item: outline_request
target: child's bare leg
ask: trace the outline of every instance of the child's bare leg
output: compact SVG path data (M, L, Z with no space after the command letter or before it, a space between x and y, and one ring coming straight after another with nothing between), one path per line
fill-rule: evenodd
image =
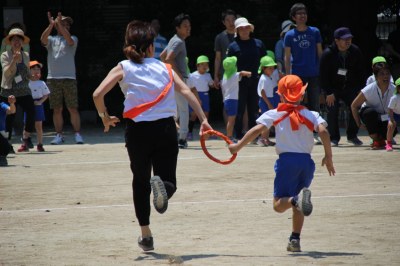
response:
M36 134L37 142L38 144L42 144L43 142L43 136L42 121L36 121L35 124Z
M304 220L304 215L298 210L293 206L292 201L293 197L285 197L283 198L274 198L273 203L273 207L276 212L281 213L282 213L291 208L293 210L292 219L292 232L300 234L303 226Z
M292 203L291 203L293 197L286 197L280 198L274 197L273 203L273 207L276 212L281 213L282 213L289 209L293 207Z
M293 212L292 217L292 232L300 234L303 226L304 220L304 216L300 211L295 208L297 207L292 207Z
M235 122L236 116L229 116L228 115L226 128L227 132L227 137L231 138L232 136L233 138L233 130Z
M140 226L141 230L142 238L144 238L151 237L152 235L151 231L149 227L149 225L145 225L147 226Z

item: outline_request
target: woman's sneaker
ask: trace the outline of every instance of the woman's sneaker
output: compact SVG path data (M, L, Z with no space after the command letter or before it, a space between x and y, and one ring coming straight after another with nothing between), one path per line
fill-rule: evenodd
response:
M386 151L389 151L387 152L392 151L393 151L393 148L391 143L387 143L385 147Z
M168 206L168 198L166 190L163 182L159 176L153 176L150 180L151 187L153 192L153 204L156 210L161 214L165 212L167 210Z
M144 252L154 250L154 246L153 237L148 237L144 238L140 237L138 239L138 243L139 247L143 249Z
M29 152L29 150L28 146L24 143L25 144L21 144L20 149L19 147L17 151L20 152Z

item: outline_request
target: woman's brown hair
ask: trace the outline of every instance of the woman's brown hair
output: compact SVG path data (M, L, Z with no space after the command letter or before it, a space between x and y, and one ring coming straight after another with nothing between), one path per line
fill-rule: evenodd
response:
M136 63L142 63L143 59L146 55L146 51L150 45L152 45L156 34L154 30L149 23L140 21L138 20L134 20L127 25L125 36L125 42L123 50L126 57Z

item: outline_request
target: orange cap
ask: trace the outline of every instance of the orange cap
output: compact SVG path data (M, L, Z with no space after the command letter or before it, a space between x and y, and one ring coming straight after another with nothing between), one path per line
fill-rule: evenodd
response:
M39 65L41 69L43 66L40 62L39 62L35 60L36 61L30 61L29 66L31 68L36 65Z
M278 89L277 93L283 96L287 101L292 102L296 102L300 100L306 89L308 85L308 83L303 86L303 82L302 81L298 76L294 75L286 75L279 81L278 85Z

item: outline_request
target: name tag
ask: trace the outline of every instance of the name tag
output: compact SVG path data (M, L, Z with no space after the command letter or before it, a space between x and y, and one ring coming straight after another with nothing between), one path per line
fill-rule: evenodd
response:
M20 83L22 80L22 79L21 75L19 75L14 78L14 79L16 83Z
M346 76L347 72L347 69L339 68L337 74L342 76Z
M387 114L382 114L381 117L381 121L388 121L389 119L389 115Z

